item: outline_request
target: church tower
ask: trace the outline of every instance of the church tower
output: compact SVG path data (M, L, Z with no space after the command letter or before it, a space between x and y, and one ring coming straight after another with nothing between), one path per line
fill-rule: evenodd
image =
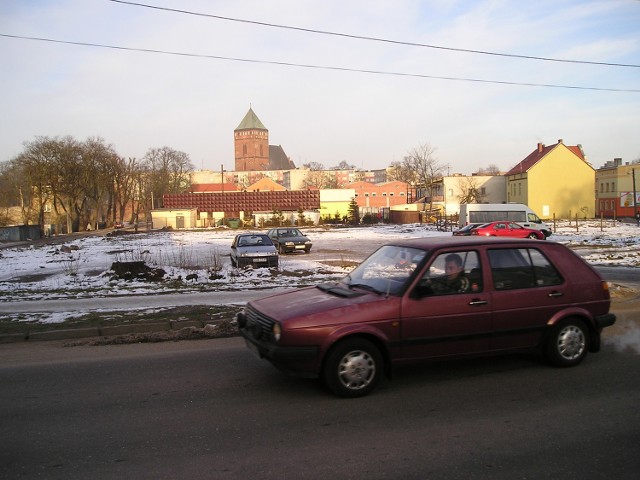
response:
M235 171L261 171L269 169L269 146L268 131L251 108L234 131L235 159Z

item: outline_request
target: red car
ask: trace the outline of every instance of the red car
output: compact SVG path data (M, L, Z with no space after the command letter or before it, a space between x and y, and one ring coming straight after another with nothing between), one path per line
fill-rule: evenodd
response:
M541 231L523 227L513 222L503 221L495 221L476 228L471 231L471 235L508 237L537 239L544 240L545 236Z
M397 241L380 247L341 281L293 290L250 301L236 317L240 332L250 350L283 370L303 376L320 377L335 394L345 397L359 397L372 391L382 375L394 366L427 360L540 350L556 366L567 367L579 364L588 352L599 351L601 330L615 323L615 315L609 313L610 298L607 284L594 269L564 245L525 239L491 238L472 236L448 236Z

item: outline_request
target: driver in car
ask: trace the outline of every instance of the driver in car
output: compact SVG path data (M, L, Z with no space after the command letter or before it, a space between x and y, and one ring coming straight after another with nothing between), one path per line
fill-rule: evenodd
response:
M453 253L446 256L445 261L445 276L431 280L430 283L431 288L434 294L439 295L468 292L469 286L469 281L464 274L462 258L457 254Z

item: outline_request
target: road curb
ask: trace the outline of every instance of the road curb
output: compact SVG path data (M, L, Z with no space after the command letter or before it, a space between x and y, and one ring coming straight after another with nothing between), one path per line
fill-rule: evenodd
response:
M172 320L160 322L131 324L100 327L91 327L71 329L57 329L42 331L32 332L0 334L0 344L11 343L16 343L26 341L43 341L68 340L95 337L108 337L122 335L140 334L157 332L176 331L189 327L204 328L205 325L203 321L195 320Z

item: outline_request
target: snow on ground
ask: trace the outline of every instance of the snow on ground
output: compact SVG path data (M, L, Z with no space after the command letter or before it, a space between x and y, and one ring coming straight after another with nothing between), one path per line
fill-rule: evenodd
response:
M379 246L398 237L406 238L451 235L423 225L384 225L356 228L332 228L316 227L303 229L313 242L312 254L281 255L279 270L257 269L238 269L231 267L229 257L230 245L237 230L207 230L139 233L127 235L78 237L62 245L29 245L0 250L0 301L152 294L169 292L237 290L296 286L316 283L342 277L369 253ZM593 221L580 223L578 228L568 223L559 224L550 240L568 245L593 265L640 266L640 228L629 224ZM113 280L110 270L113 261L145 261L148 266L163 268L167 272L162 282Z

